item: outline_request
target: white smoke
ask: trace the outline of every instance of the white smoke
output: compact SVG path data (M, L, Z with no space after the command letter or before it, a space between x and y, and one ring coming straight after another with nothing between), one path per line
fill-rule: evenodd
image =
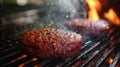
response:
M46 1L48 5L53 4L55 4L56 8L55 6L54 9L52 7L50 11L55 9L59 10L58 9L64 12L69 14L70 19L71 18L74 18L76 14L77 14L79 9L80 9L80 5L79 0L46 0ZM68 16L68 15L66 16L67 18Z
M85 4L86 3L82 1L84 0L44 0L48 8L47 10L47 14L48 16L44 19L48 19L45 21L49 22L51 21L55 22L53 23L55 27L57 25L59 29L61 29L68 30L68 29L65 24L67 21L67 20L76 18L78 16L79 18L79 14L84 11L81 11L81 7L85 6L81 4L81 3Z
M73 18L74 18L74 17L78 12L77 11L79 8L79 4L78 0L58 0L58 4L60 8L68 12L70 12L70 17Z
M77 11L77 10L79 6L79 4L78 0L55 0L59 2L57 2L58 6L62 9L69 10L71 9Z

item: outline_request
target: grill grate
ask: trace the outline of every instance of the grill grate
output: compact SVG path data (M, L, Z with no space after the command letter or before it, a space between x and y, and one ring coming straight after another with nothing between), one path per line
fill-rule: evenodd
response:
M4 66L2 67L9 66L15 66L24 67L22 66L29 67L52 67L50 66L55 67L107 67L105 66L113 67L117 66L119 67L120 65L120 49L119 51L120 44L119 46L120 42L120 35L118 31L120 30L117 28L115 29L110 31L110 35L108 36L102 37L95 40L90 40L84 43L82 49L79 54L75 55L74 57L68 58L64 58L44 60L36 57L32 57L23 53L20 49L18 45L18 43L19 43L17 39L11 40L1 40L0 45L1 43L0 48L0 66Z

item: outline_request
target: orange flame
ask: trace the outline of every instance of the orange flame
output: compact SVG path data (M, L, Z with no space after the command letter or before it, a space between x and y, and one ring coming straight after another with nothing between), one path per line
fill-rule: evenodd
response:
M113 58L109 58L109 64L112 64L113 62Z
M96 20L100 19L98 13L101 9L101 2L100 4L99 0L86 0L87 3L89 8L88 15L88 19L91 19Z
M120 26L120 19L112 8L110 9L109 10L107 13L104 13L104 17L110 22L116 25Z

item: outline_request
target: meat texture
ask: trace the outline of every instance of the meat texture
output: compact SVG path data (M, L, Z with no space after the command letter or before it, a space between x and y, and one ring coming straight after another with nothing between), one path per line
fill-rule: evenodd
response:
M68 31L62 30L51 28L42 28L44 29L35 30L27 32L24 33L22 37L22 41L23 45L22 46L25 51L29 54L34 55L32 56L37 56L43 58L56 58L65 57L69 57L74 55L80 51L81 47L82 39L81 35L77 34L78 33Z
M67 26L74 31L82 35L86 35L92 37L94 37L100 35L106 35L108 33L109 29L109 23L107 21L103 20L93 21L95 20L81 19L75 19L67 22Z

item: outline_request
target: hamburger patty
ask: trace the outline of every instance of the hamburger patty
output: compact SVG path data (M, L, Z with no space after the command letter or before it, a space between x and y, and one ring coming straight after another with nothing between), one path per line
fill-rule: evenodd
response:
M96 21L92 20L84 19L74 19L72 20L67 22L67 26L77 33L81 34L82 35L87 35L91 37L97 36L100 35L106 35L108 33L109 29L109 23L107 21L101 20Z
M34 55L32 56L37 56L43 58L54 58L67 57L72 56L79 52L81 48L82 39L81 35L78 34L74 32L62 30L51 28L42 28L44 29L39 29L27 32L24 33L22 37L22 44L23 42L22 46L25 51L29 54Z

